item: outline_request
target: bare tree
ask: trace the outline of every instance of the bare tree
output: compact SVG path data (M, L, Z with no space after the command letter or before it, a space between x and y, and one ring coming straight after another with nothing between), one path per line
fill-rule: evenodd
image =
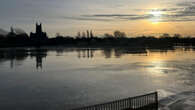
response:
M122 38L126 37L126 34L123 32L121 32L117 30L117 31L114 32L114 37L117 38Z
M106 38L113 38L113 35L108 33L105 33L104 36Z

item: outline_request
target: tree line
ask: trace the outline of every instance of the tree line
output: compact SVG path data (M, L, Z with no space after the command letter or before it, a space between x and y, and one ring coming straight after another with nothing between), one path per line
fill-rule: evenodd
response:
M51 38L45 39L32 40L27 34L16 34L12 32L11 32L4 36L0 34L0 47L7 47L26 46L59 46L57 45L63 46L82 47L132 47L132 48L136 47L152 48L171 47L176 45L183 46L187 46L191 45L191 46L195 45L195 38L191 37L184 37L179 34L172 35L168 34L164 34L159 37L151 36L145 36L131 37L127 36L125 32L122 32L117 30L112 33L113 34L105 33L102 37L96 36L95 36L92 30L88 30L85 32L78 32L76 36L72 37L73 36L63 36L59 34L56 34L56 36ZM38 35L37 38L39 37Z

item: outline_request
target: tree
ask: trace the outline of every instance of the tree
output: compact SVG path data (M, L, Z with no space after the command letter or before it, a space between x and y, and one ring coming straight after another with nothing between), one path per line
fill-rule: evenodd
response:
M179 34L174 34L174 36L172 37L177 38L181 38L181 35Z
M106 38L113 38L113 35L108 33L105 33L104 36Z
M78 39L79 38L81 37L81 33L79 31L77 34Z
M60 33L56 33L56 37L60 37L61 36Z
M161 36L159 37L163 38L167 38L172 37L167 33L165 33Z
M88 30L87 30L86 34L87 32L87 38L89 38L90 34Z
M90 38L93 38L94 36L93 32L92 31L91 29L90 34Z
M82 34L83 39L84 38L86 38L86 35L84 31Z
M117 38L122 38L126 37L126 34L123 32L121 32L117 30L117 31L114 32L114 37Z

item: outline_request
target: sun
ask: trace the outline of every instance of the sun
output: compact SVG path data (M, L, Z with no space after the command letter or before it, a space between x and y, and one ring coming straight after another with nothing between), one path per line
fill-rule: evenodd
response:
M149 20L153 23L151 24L159 24L159 23L161 20L161 18L164 13L164 12L157 9L154 9L148 12L148 14L152 16L151 17Z
M162 11L157 10L153 10L148 13L152 15L155 17L161 17L163 13Z

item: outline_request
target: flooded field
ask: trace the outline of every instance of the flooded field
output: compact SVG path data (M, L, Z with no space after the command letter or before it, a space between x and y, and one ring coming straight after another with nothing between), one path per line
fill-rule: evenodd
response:
M184 92L185 91L193 91L195 88L195 49L192 47L178 47L167 49L123 49L119 48L115 49L109 48L102 49L94 48L70 48L56 47L50 48L47 47L43 48L16 48L8 49L10 48L0 49L0 96L0 109L5 110L61 110L99 103L103 103L109 101L149 93L155 91L159 92L160 99L172 95Z

